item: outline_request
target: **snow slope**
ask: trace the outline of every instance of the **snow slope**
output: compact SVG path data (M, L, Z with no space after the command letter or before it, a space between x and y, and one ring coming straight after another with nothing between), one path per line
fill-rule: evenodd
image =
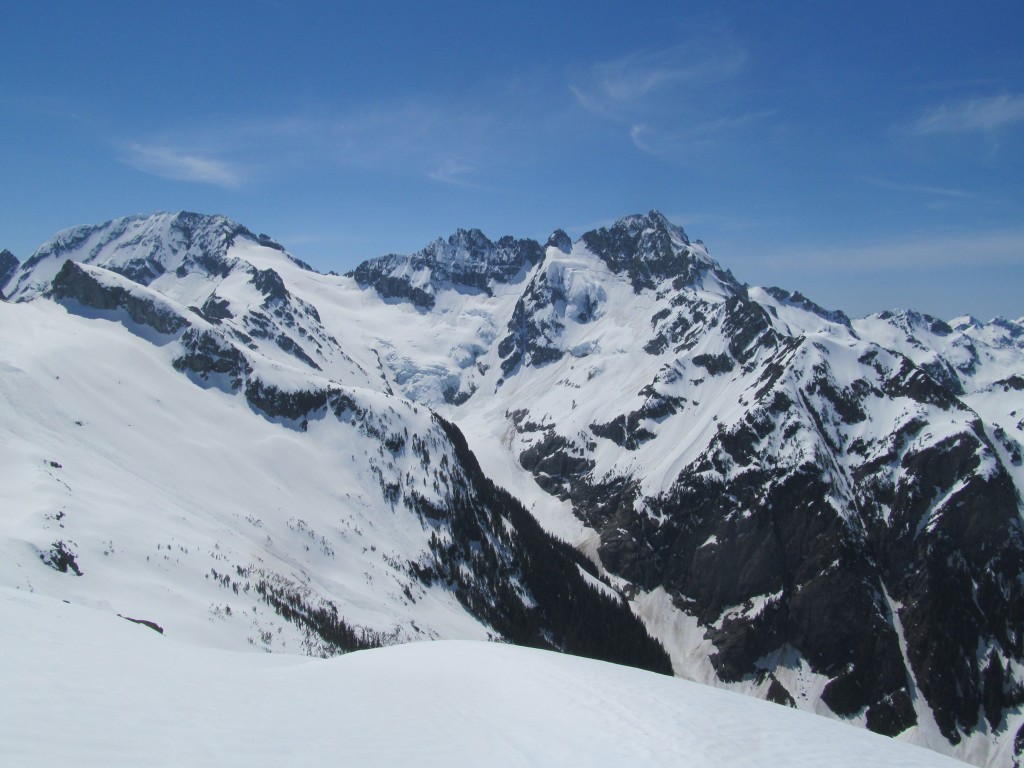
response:
M460 641L416 643L321 660L284 654L258 655L200 648L88 608L5 588L0 589L0 677L5 681L0 715L0 762L10 766L54 764L85 766L297 766L334 764L368 766L680 766L692 768L802 766L919 768L962 765L957 761L848 726L707 687L614 665L506 645Z
M452 596L453 568L446 588L415 570L438 561L428 509L458 497L464 475L441 471L458 458L429 409L458 424L487 475L512 492L542 524L587 555L605 580L571 571L603 592L612 583L669 651L676 674L865 726L985 765L1009 766L1024 699L1022 470L1024 331L1021 321L935 320L909 311L854 320L783 289L744 286L662 215L652 211L571 240L557 231L545 245L463 230L408 257L392 255L369 261L347 276L319 275L267 238L221 217L163 213L67 230L42 247L3 288L20 303L0 306L0 397L6 396L0 486L16 510L0 526L1 583L137 614L203 644L318 653L328 650L281 618L251 588L270 581L343 614L359 631L388 642L427 637L485 637L494 631ZM85 577L55 572L71 552ZM428 444L431 462L409 448Z
M528 513L484 478L456 429L423 407L385 391L341 385L313 367L295 363L287 348L236 345L229 329L195 316L167 297L99 267L64 265L64 288L92 304L70 298L0 304L0 538L0 585L59 597L154 622L175 636L209 646L328 655L355 648L427 638L505 639L670 670L668 660L617 595L607 597L580 574L577 553L544 535ZM217 363L232 360L237 379L216 372Z
M82 320L54 303L42 301L19 305L0 304L0 400L4 414L0 427L0 478L5 510L0 529L3 585L52 594L154 620L173 633L215 646L318 652L317 642L277 615L254 591L259 580L281 583L341 605L350 624L397 639L427 636L486 638L487 634L446 589L417 587L406 566L428 554L430 530L404 510L397 514L383 497L378 473L397 460L422 475L417 457L379 456L380 440L344 421L313 420L304 432L282 426L253 410L243 397L215 388L203 389L171 368L172 344L154 345L109 319ZM402 407L398 429L416 429L436 451L444 444L426 411L378 393L352 390L352 395L379 413ZM81 577L38 566L58 541L74 552ZM428 498L436 493L420 475L415 482Z

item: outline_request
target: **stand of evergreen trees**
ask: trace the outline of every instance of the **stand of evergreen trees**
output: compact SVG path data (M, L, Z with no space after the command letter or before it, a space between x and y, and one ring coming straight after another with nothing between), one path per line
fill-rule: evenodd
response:
M597 568L573 547L547 533L518 500L486 478L458 427L435 415L447 435L468 478L471 491L453 498L450 511L451 541L436 539L431 543L437 562L437 577L447 580L462 603L508 640L521 645L560 650L572 654L672 674L670 658L664 648L652 637L625 601L593 588L580 573L580 568L597 578ZM510 532L501 519L507 519L515 530ZM481 539L479 530L490 533ZM527 594L517 591L517 583Z

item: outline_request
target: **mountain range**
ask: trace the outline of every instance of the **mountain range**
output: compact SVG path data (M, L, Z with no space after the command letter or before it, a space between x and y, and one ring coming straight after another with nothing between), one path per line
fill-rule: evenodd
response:
M637 665L840 719L983 765L1014 765L1024 753L1024 504L1024 320L939 319L904 310L853 319L788 290L744 285L679 227L654 210L572 238L559 229L544 243L463 229L412 254L381 256L343 276L318 273L274 240L220 216L185 213L130 217L60 232L23 263L0 254L4 507L2 586L32 590L139 619L206 645L326 654L417 639L491 638Z

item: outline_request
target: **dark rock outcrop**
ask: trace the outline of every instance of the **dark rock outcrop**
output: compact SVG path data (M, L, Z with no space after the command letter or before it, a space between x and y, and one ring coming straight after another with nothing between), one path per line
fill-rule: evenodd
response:
M3 288L17 270L20 265L19 260L8 250L5 249L0 252L0 296L3 296Z
M174 310L155 299L121 286L108 283L99 279L95 273L71 260L65 262L53 281L49 293L51 297L59 301L75 301L83 306L103 310L124 310L132 321L152 328L161 334L176 334L188 325L188 321Z
M437 292L444 289L477 291L489 294L491 282L509 283L539 262L543 256L543 250L537 242L529 239L516 239L507 236L493 242L477 229L460 230L444 241L440 239L413 255L387 255L364 262L348 274L363 287L372 287L384 298L404 299L425 310L433 308Z
M174 359L172 364L176 370L192 375L204 382L225 381L229 389L236 390L240 388L253 369L243 353L221 335L209 331L190 328L181 337L182 353Z

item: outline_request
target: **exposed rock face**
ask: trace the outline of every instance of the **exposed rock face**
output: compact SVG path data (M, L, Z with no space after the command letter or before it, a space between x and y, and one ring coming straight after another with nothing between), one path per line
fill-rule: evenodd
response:
M1004 663L976 655L977 647L993 647L993 659L1018 657L1019 623L1005 619L1024 608L1024 597L1011 574L1021 572L1022 539L1017 497L1005 470L983 479L978 464L992 459L991 447L969 428L953 437L922 449L909 448L925 425L911 421L896 439L894 460L884 457L856 464L852 498L842 477L826 475L815 462L765 467L765 445L789 432L789 439L814 439L815 420L806 400L800 404L777 393L732 429L721 431L696 466L684 471L667 494L646 500L659 524L632 512L637 499L631 486L597 524L602 533L601 558L608 567L646 589L665 586L684 609L698 617L718 651L712 660L721 679L736 681L772 670L771 657L783 648L796 648L812 669L831 678L821 697L834 713L845 716L863 714L871 729L894 735L916 723L907 671L933 708L942 733L953 742L976 727L978 710L987 700L993 730L1005 709L1019 704L1021 689L990 670ZM910 671L904 667L892 613L897 609L908 647ZM590 497L615 493L618 485L589 490ZM828 441L818 441L819 462L827 456Z
M501 369L505 375L510 375L519 365L540 366L560 360L567 351L558 343L564 328L565 316L569 310L559 275L539 271L530 282L522 298L517 304L506 329L506 335L498 347L498 353L502 358ZM588 299L578 317L585 320L594 307Z
M252 371L252 367L243 352L221 335L212 331L190 328L181 337L182 353L173 360L172 364L178 371L191 373L204 382L226 381L229 389L238 390Z
M19 267L20 263L13 253L5 249L0 252L0 297L4 297L3 289L5 285Z
M635 222L582 238L584 243L618 273L626 273L634 291L674 297L653 315L646 353L664 360L660 373L636 394L642 404L629 410L608 402L607 416L578 433L552 422L539 429L530 402L509 404L523 446L518 459L544 489L573 503L578 516L600 533L599 555L605 568L643 590L666 589L679 609L696 618L715 649L711 658L718 680L735 683L762 680L797 659L828 680L820 698L837 716L861 718L870 729L894 736L919 722L912 700L924 696L944 737L954 744L980 729L997 733L1005 713L1022 702L1024 687L1011 671L1021 657L1024 551L1019 494L987 431L964 402L954 367L937 355L929 368L852 336L849 318L776 288L768 293L777 304L761 305L716 269L668 253L670 239L656 218L642 235ZM676 414L699 418L693 406L717 380L737 393L741 409L719 423L708 444L665 486L652 486L642 470L687 431ZM531 291L512 319L521 332L504 343L511 350L526 350L544 340L555 360L565 348L532 319L560 298ZM851 352L778 328L777 309L784 305L846 329L841 344ZM602 438L638 456L622 470L602 468L591 458ZM718 304L687 290L702 269L718 278L723 298ZM785 687L774 676L766 696L789 702ZM939 321L923 319L930 333L949 336L953 330Z
M84 306L104 310L122 309L136 323L150 327L163 334L173 334L184 328L188 323L181 315L154 296L148 296L125 286L113 285L98 278L95 272L71 260L65 262L60 271L54 279L49 293L55 300L74 300Z
M544 254L536 241L504 237L493 243L477 229L458 231L446 241L439 239L412 256L388 255L364 262L350 274L361 286L374 288L382 297L404 299L423 309L433 308L437 291L448 288L473 290L488 293L492 282L510 283L538 262Z
M383 605L412 604L429 594L447 604L447 620L471 617L491 638L570 652L671 674L670 657L585 557L545 533L520 503L485 477L457 427L388 392L386 381L371 379L326 330L316 307L293 293L278 270L246 262L232 248L232 238L248 231L223 221L181 216L141 222L126 220L83 230L48 249L22 277L20 298L52 298L89 323L95 317L120 321L136 335L158 345L169 365L203 387L217 387L274 425L306 432L312 422L361 447L355 478L374 477L380 509L393 518L389 529L421 541L418 556L404 561L388 553L384 561L404 586L401 595L379 595ZM337 582L311 567L301 575L268 565L276 555L267 535L266 548L241 555L249 559L224 565L219 542L213 547L214 581L256 606L264 604L299 629L307 648L327 654L415 637L422 632L415 622L397 626L393 636L354 627L345 620L346 606L321 585ZM76 543L63 538L38 551L38 560L59 572L83 575ZM341 504L338 525L316 541L324 558L355 527ZM470 263L459 279L465 283L489 272ZM312 535L303 519L293 518L288 529ZM277 243L245 234L261 248L279 251ZM149 233L163 227L157 240L129 236L135 229ZM37 289L42 273L57 268L47 288ZM282 253L279 268L303 267ZM466 233L473 245L482 247L479 234ZM470 248L470 260L491 256ZM510 240L497 250L520 247ZM262 521L247 518L247 525L262 526ZM101 244L82 252L92 239ZM51 520L64 520L63 509Z
M850 319L843 311L827 310L809 299L798 292L792 292L776 287L770 287L765 289L771 296L781 304L797 308L814 314L830 322L850 326Z
M100 225L76 227L60 232L18 268L7 287L8 293L14 299L28 298L45 289L67 259L98 266L117 273L140 285L148 286L167 274L182 278L189 274L200 274L213 278L226 277L233 267L233 259L228 257L228 251L240 239L260 244L259 238L246 228L223 216L210 216L188 212L126 217ZM264 236L266 248L278 245ZM286 255L294 264L309 267Z
M571 253L572 245L572 240L564 230L558 229L550 236L546 244L547 249L553 247L565 254Z
M820 699L832 712L894 735L920 723L914 699L924 697L944 738L953 744L984 731L998 736L1003 717L1021 703L1020 652L1024 542L1021 533L1021 500L1012 475L1024 414L985 426L963 398L978 390L995 355L1018 344L1018 323L973 324L972 337L937 319L913 313L888 313L860 322L783 289L747 290L659 214L652 212L584 235L575 246L554 235L514 305L496 349L499 392L519 392L504 402L518 461L545 491L572 503L579 518L599 532L602 566L641 590L666 589L679 609L696 618L713 648L711 663L723 683L759 685L773 701L793 700L775 672L802 666L827 680ZM617 401L604 395L611 357L600 352L610 332L610 286L624 277L639 306L648 307L650 335L636 334L635 342L651 359L649 380L624 397L620 375ZM656 484L648 472L675 454L677 470ZM601 401L598 418L575 417L577 403ZM718 421L694 447L694 421ZM1016 391L1010 378L986 386L1001 393ZM609 463L605 440L615 445L621 457ZM568 388L562 400L550 393L560 385ZM593 327L594 343L577 343Z
M424 446L381 418L387 410L437 406L456 423L476 426L470 442L507 457L592 531L591 550L622 591L638 601L662 593L676 621L649 626L691 626L684 637L663 637L676 648L677 669L790 706L827 711L892 736L914 727L976 758L1016 731L1024 698L1024 546L1021 489L1024 485L1024 320L947 321L903 310L853 320L796 292L743 285L656 210L571 239L559 229L542 246L531 240L490 240L477 230L462 230L410 256L388 255L362 264L331 291L366 291L333 305L329 290L304 291L294 261L247 263L231 243L280 249L274 242L222 220L162 219L159 249L151 249L154 222L128 221L63 233L11 282L15 299L30 298L57 255L96 264L61 263L48 282L52 297L123 315L175 338L173 365L201 385L222 387L268 419L302 433L320 420L352 425L374 439L383 500L413 510L425 526L446 525L426 557L410 566L424 583L444 583L501 635L524 642L570 645L549 607L534 609L508 591L510 582L525 586L541 606L537 584L572 579L590 566L550 544L522 555L496 522L495 509L524 538L535 536L520 509L484 478L455 426L438 420L464 480L444 506L387 465ZM621 643L654 660L644 640L624 627ZM371 405L359 391L404 396ZM541 558L559 565L542 577L530 571ZM195 285L185 312L166 296L187 293Z
M677 290L683 286L696 284L714 262L699 257L682 228L672 225L660 212L653 211L646 216L630 216L619 220L614 226L584 233L582 241L590 251L604 261L612 272L627 275L635 291L654 289L660 281L669 279ZM721 273L721 277L733 287L738 287L731 275Z

